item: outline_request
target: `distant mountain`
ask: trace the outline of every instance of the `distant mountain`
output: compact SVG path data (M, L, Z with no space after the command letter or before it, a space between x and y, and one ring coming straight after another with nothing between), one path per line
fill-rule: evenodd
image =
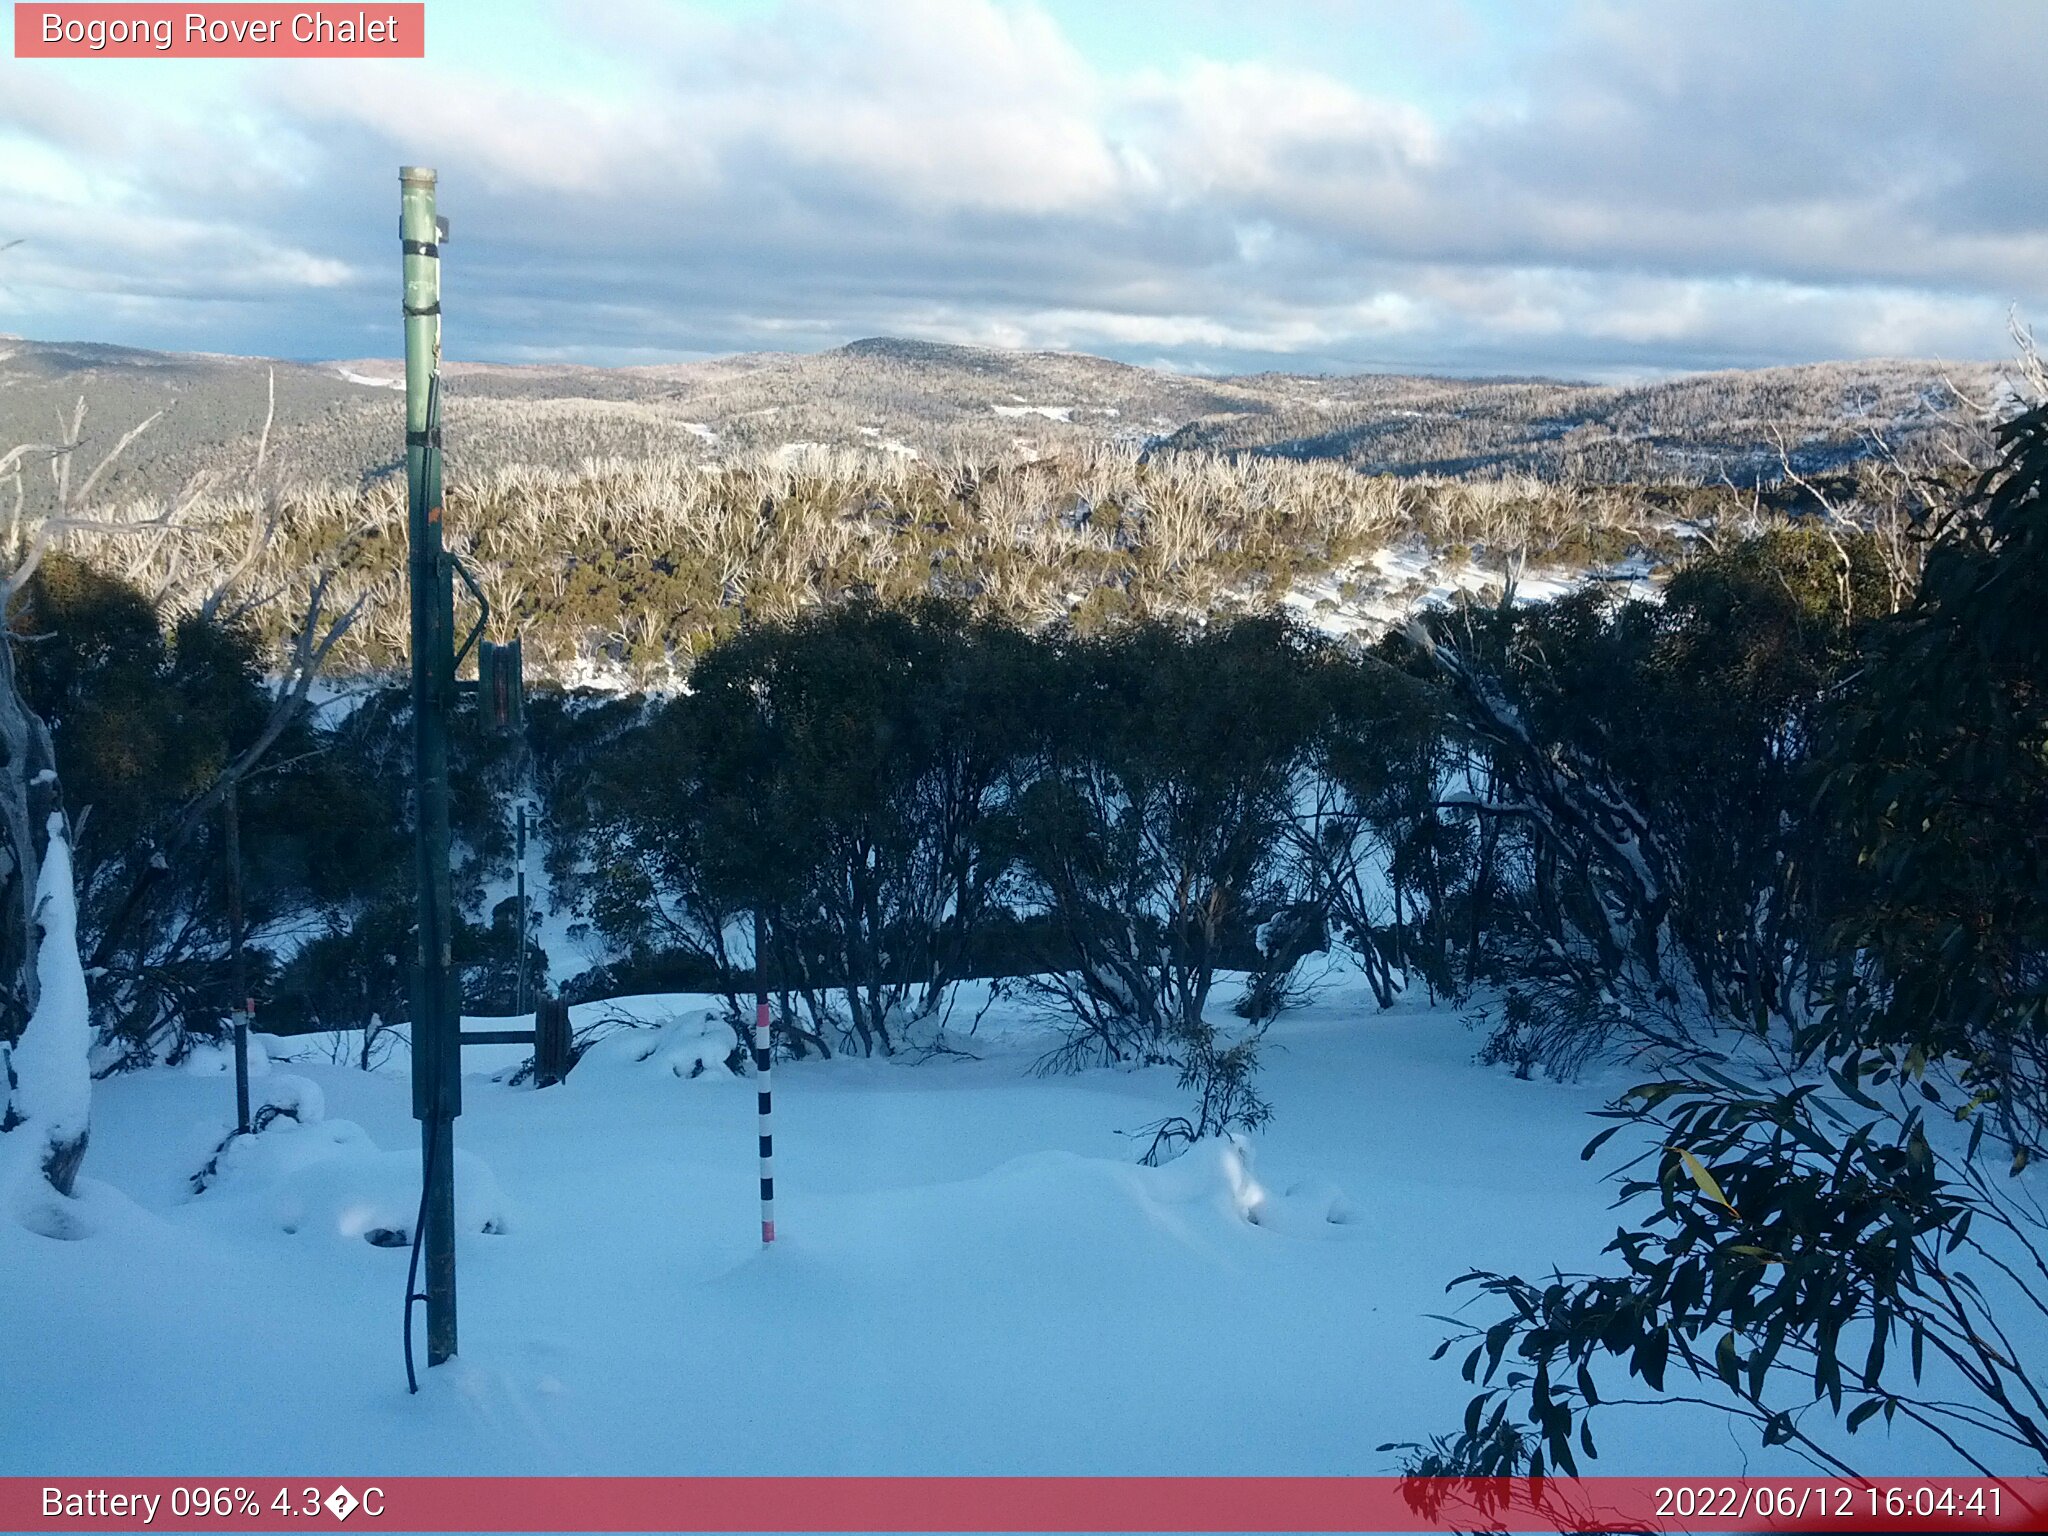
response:
M676 455L695 460L807 442L861 447L934 459L1047 452L1083 441L1341 461L1366 471L1405 475L1532 474L1601 481L1750 479L1775 470L1780 433L1801 469L1829 468L1873 450L1872 433L1897 450L1941 435L1998 385L1993 366L1878 361L1699 375L1622 388L1536 379L1461 379L1399 375L1190 377L1075 353L1010 351L875 337L817 354L747 354L687 364L613 369L448 362L446 416L450 472L457 477L522 463L572 469L587 460ZM81 394L88 400L90 441L109 445L139 419L163 413L106 484L115 493L165 493L249 461L276 382L269 461L306 482L366 486L400 466L399 365L390 359L307 363L0 338L0 443L45 438Z
M2002 391L1998 370L1989 365L1879 360L1692 375L1622 388L1537 381L1343 380L1352 393L1262 415L1220 414L1193 421L1166 441L1170 447L1342 461L1369 473L1456 476L1513 472L1605 482L1770 478L1781 471L1780 449L1802 473L1830 470L1871 454L1979 437L1959 431Z

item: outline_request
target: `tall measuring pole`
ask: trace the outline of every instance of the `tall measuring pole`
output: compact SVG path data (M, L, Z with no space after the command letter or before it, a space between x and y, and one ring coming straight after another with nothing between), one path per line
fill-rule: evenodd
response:
M459 1007L453 984L447 714L454 682L452 570L442 540L442 471L439 416L440 312L439 247L435 170L407 166L400 171L406 386L406 443L415 797L418 948L412 995L414 1113L422 1125L423 1229L429 1366L446 1362L457 1350L453 1121L460 1112Z
M754 914L754 961L756 980L756 1013L754 1031L754 1054L757 1077L758 1145L760 1165L761 1236L764 1247L775 1241L771 1074L772 1054L771 1012L766 975L766 923L760 911Z

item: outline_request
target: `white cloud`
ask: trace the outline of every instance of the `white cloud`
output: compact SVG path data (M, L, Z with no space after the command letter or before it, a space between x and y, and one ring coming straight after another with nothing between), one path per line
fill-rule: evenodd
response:
M0 121L0 237L28 235L4 275L21 308L84 333L108 314L153 316L129 339L346 356L387 346L390 183L398 162L437 163L457 233L448 268L459 344L498 355L689 355L746 346L813 346L886 330L984 343L1087 348L1190 366L1380 363L1573 371L1777 361L1878 352L1996 353L2007 303L2048 299L2048 169L2029 148L2048 7L1584 6L1549 14L1554 32L1501 97L1463 108L1400 99L1300 62L1198 57L1123 72L1083 56L1040 9L990 0L820 0L761 14L622 4L580 19L573 85L541 86L435 61L245 72L228 108L131 94L102 101L32 64L8 65ZM233 208L235 262L218 259L221 209Z

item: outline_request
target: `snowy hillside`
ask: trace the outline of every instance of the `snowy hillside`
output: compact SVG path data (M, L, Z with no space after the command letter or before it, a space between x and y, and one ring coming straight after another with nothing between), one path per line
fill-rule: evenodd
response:
M1999 370L1987 364L1873 360L1675 377L1625 388L1551 379L1442 377L1377 373L1190 376L1074 352L1024 351L875 338L815 353L751 353L680 364L617 368L448 361L450 473L461 484L513 467L575 471L590 461L737 455L803 443L853 448L884 441L937 462L1008 454L1045 455L1105 444L1336 461L1378 473L1443 475L1528 473L1554 480L1717 482L1724 469L1744 484L1779 467L1772 433L1781 433L1807 473L1878 455L1872 431L1898 451L1943 441L1995 391ZM175 495L194 474L238 475L252 458L259 427L274 414L270 459L292 481L349 489L393 475L399 364L385 357L315 363L18 340L0 347L0 440L38 430L83 393L97 422L126 424L162 410L163 418L105 481L113 497Z

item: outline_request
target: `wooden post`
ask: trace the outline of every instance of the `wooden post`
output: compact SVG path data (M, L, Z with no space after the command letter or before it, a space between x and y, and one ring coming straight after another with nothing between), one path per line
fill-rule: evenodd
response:
M537 1001L534 1015L535 1027L535 1082L537 1087L551 1086L565 1080L571 1068L572 1043L568 1004L558 997L544 996Z

